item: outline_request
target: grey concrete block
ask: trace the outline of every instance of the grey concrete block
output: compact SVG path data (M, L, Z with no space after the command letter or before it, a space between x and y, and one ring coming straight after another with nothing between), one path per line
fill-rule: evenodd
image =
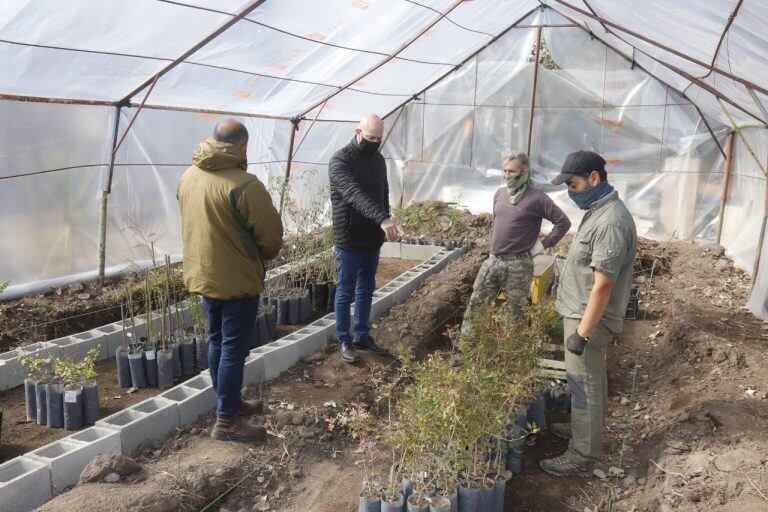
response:
M315 321L308 325L308 327L317 328L326 332L327 336L330 337L335 331L335 315L334 319L330 319L326 316Z
M371 318L373 320L377 320L389 311L394 304L394 292L397 288L392 288L394 289L378 290L374 292L372 305Z
M66 439L70 439L89 444L93 449L96 454L114 452L122 453L121 437L119 432L109 429L102 428L94 426L83 430L71 435Z
M431 257L441 249L435 246L427 245L401 244L401 254L400 258L407 260L419 260L423 261Z
M216 396L211 384L206 384L202 381L198 381L195 385L191 386L184 384L179 385L159 395L164 398L177 403L178 421L179 426L189 425L197 421L199 417L207 414L212 410L216 408ZM195 387L198 383L203 385L203 387Z
M90 330L72 336L76 341L78 358L86 355L88 351L98 346L99 350L99 359L103 360L109 357L107 342L107 336L103 333L96 330Z
M8 390L21 384L26 376L26 371L20 363L18 357L18 352L14 351L10 351L0 354L0 390Z
M78 345L78 340L71 336L64 337L51 340L47 342L60 348L58 357L63 358L70 358L76 361L82 359Z
M103 333L106 340L106 353L107 357L113 357L115 354L117 349L123 342L123 337L122 326L118 324L108 324L96 329L97 333Z
M47 342L38 342L36 343L27 345L16 350L6 352L0 355L0 390L6 390L21 385L26 377L26 371L19 361L19 355L28 354L37 357L57 357L60 351L60 347Z
M120 432L122 450L124 454L132 455L145 440L144 435L145 431L151 430L150 426L144 421L149 415L132 409L125 409L96 422L96 426Z
M293 333L294 336L300 336L294 343L299 358L307 357L322 349L327 345L329 337L327 330L319 327L314 327L309 325Z
M27 512L37 507L50 498L52 494L50 472L49 468L41 462L22 456L0 464L0 509L4 512Z
M298 338L294 333L278 340L254 349L250 352L253 354L262 354L264 367L264 380L270 380L276 378L281 373L295 364L299 360L298 352L294 344Z
M401 243L385 242L380 249L379 256L381 258L401 258Z
M59 353L59 347L58 347L47 342L39 342L31 344L19 348L17 351L33 355L37 357L57 357Z
M155 397L135 405L97 422L96 426L120 431L123 453L130 455L134 455L143 444L156 440L163 440L178 427L179 416L176 403L160 397Z
M87 443L74 440L69 437L46 445L27 454L30 459L36 460L48 466L50 473L52 492L57 494L76 484L83 469L100 451L98 443ZM109 432L113 436L119 436L118 432Z
M265 365L265 360L264 353L255 352L259 347L253 350L246 359L244 367L243 384L245 386L258 384L266 380Z
M131 333L135 328L136 337L138 338L145 337L147 333L146 326L146 320L142 317L135 317L133 323L133 327L130 319L126 319L122 321L115 322L114 324L119 329L120 333L119 340L122 345L122 334L123 326L125 326L126 334ZM130 337L127 337L127 341L130 341Z

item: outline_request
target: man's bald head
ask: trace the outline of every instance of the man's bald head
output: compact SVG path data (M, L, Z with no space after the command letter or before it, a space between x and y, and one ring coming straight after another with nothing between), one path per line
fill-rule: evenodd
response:
M244 125L235 119L226 119L216 124L214 131L213 138L218 141L232 144L236 146L246 146L249 138L248 132Z
M384 126L380 117L375 114L368 114L360 121L355 131L358 142L361 137L372 142L380 142L383 136L384 130Z

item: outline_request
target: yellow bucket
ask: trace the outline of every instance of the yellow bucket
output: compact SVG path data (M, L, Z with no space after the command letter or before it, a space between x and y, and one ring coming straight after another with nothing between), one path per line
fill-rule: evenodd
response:
M549 255L538 255L534 260L534 275L530 289L531 300L533 304L539 303L544 297L554 275L554 257ZM499 294L498 298L502 300L507 299L503 293Z

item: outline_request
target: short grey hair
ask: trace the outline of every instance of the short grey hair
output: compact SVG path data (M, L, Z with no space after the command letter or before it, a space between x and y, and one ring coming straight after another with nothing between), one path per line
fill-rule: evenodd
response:
M529 157L526 153L522 152L515 152L505 157L503 161L503 166L512 161L517 161L523 169L529 171L531 170Z

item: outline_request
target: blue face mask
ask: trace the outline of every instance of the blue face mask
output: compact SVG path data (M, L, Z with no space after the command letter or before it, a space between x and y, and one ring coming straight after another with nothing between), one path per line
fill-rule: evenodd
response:
M603 181L598 185L594 186L580 192L568 191L569 196L580 209L587 210L590 205L596 201L606 196L615 190L607 181Z

